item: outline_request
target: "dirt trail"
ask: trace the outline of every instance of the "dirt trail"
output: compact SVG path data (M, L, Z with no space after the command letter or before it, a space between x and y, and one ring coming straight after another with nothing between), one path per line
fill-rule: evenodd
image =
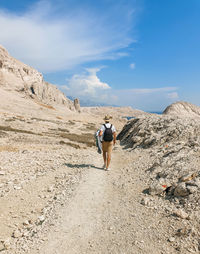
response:
M154 254L169 253L174 253L170 249L166 240L162 238L161 232L157 230L158 227L168 225L166 219L161 218L152 211L143 206L139 202L141 193L144 188L140 179L138 170L134 168L134 163L141 159L139 154L131 155L124 151L118 146L113 153L111 171L107 172L99 168L102 163L102 159L99 155L92 162L95 166L89 167L70 202L60 211L60 215L58 221L50 231L46 240L39 250L33 250L29 253L34 254L38 253L43 254L71 254L108 253L125 254L150 253Z

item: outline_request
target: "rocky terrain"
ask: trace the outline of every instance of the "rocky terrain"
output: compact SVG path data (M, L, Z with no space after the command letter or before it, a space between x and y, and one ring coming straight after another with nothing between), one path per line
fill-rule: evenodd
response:
M199 107L183 102L173 104L166 109L163 115L150 114L130 108L110 107L94 107L80 108L79 101L70 101L54 86L45 82L39 72L9 56L6 50L1 47L0 52L0 164L0 254L51 254L107 253L170 254L179 253L184 254L200 252L200 213L199 209L200 179L199 160L200 150L200 122L198 117ZM102 123L104 114L109 114L113 116L112 122L117 130L119 140L113 151L110 172L102 170L102 155L98 154L95 145L94 134ZM126 116L135 117L128 122Z
M200 248L199 235L200 229L200 212L199 208L200 202L200 170L199 166L200 160L200 122L198 118L184 117L185 118L170 115L168 110L168 115L139 117L128 122L118 136L122 145L133 153L139 150L148 152L151 159L148 165L144 170L144 182L149 186L142 191L145 195L141 202L145 206L158 209L171 218L170 226L174 229L173 235L169 239L173 247L181 253L200 253ZM177 220L182 221L182 225L178 229L175 225ZM182 107L182 102L180 107L176 104L177 109Z
M200 115L200 107L197 106L193 104L187 102L179 101L181 102L177 102L170 105L164 110L163 114L170 115L176 115L180 117L190 117L194 118L195 117L199 117Z

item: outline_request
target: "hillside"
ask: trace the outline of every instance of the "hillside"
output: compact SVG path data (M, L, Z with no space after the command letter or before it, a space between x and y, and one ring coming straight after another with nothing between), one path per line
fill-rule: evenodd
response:
M27 103L34 105L29 101L31 100L37 103L39 102L45 104L49 105L53 107L59 106L63 106L67 109L71 110L75 110L74 104L71 100L67 99L63 93L57 89L57 87L49 83L44 81L42 74L33 68L17 60L11 56L9 54L1 45L0 47L0 89L5 91L9 91L8 96L14 93L13 97L17 98L23 98L27 99ZM8 103L11 103L10 99ZM21 103L24 104L24 101Z
M190 103L181 101L179 102L177 102L170 105L164 110L163 114L168 115L176 115L184 117L186 116L187 117L199 117L200 115L200 107Z

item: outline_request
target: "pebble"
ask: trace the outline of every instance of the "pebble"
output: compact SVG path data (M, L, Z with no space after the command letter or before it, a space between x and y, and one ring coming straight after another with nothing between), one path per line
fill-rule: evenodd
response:
M4 244L1 242L0 243L0 251L3 251L5 248Z
M13 237L16 238L18 238L22 236L22 234L19 230L15 230L13 233Z
M175 210L174 213L177 217L179 217L183 219L187 219L189 216L186 212L181 209L177 209L179 210Z
M170 242L174 242L175 241L175 237L171 237L167 240Z
M3 243L6 250L10 248L11 245L10 240L11 239L6 239Z
M45 217L46 216L42 215L38 217L40 223L43 223L45 221Z

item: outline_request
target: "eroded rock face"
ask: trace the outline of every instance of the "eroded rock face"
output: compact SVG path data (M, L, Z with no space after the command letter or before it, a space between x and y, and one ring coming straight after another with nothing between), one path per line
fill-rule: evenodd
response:
M77 99L74 99L74 108L75 106L76 111L81 112L79 99L75 98Z
M200 117L200 107L197 106L193 104L187 102L179 101L181 102L177 102L170 105L164 110L163 114L168 115L172 115L185 116L189 117L188 116L192 117L197 116L195 117Z
M192 147L200 145L200 121L195 119L187 118L179 118L175 116L164 116L166 115L157 116L149 115L151 116L142 117L134 119L130 121L124 126L123 130L119 133L118 138L122 143L128 147L132 147L134 148L138 147L147 148L154 146L163 146L161 147L167 146L171 143L176 142L182 142L187 143L187 145Z
M200 162L200 119L196 117L182 117L166 115L148 115L150 116L141 117L128 121L118 136L121 143L126 148L132 149L133 154L139 150L141 154L145 150L149 154L151 161L148 166L144 171L147 181L149 195L154 196L166 197L176 206L191 214L191 211L197 210L199 205L200 187L200 170L199 166Z
M44 81L42 74L33 68L26 65L10 56L6 50L0 45L0 86L8 89L26 93L26 94L32 98L40 101L43 103L50 105L66 105L69 109L74 110L75 108L73 102L65 97L63 93L57 89L57 87Z

